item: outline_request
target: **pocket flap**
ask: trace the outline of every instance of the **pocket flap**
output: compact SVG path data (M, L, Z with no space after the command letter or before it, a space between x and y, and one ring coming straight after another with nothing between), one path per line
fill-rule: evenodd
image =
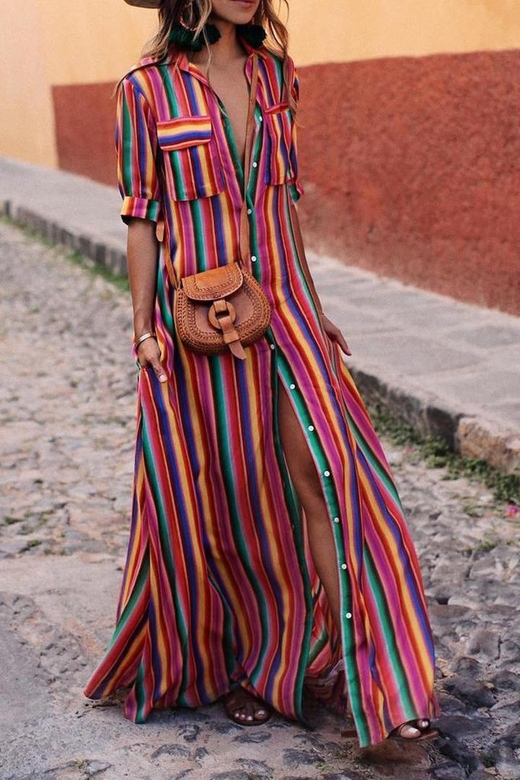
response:
M241 287L243 280L243 276L242 271L238 263L233 263L189 276L182 279L182 287L188 298L192 300L207 301L224 298L235 292Z
M183 149L193 146L210 143L212 135L212 125L210 116L191 116L189 117L181 117L157 123L157 135L160 146L165 151L171 151Z

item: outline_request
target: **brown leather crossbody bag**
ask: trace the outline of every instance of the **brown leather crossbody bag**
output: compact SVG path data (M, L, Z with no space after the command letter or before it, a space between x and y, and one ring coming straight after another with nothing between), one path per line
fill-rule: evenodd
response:
M253 141L254 116L258 78L258 61L256 53L253 57L253 64L246 134L244 168L244 187L240 226L240 260L212 269L182 278L175 291L174 304L174 316L177 333L186 347L192 351L208 355L221 354L230 351L236 358L246 359L244 348L259 340L268 328L271 318L271 306L261 287L245 266L249 258L249 228L246 201Z

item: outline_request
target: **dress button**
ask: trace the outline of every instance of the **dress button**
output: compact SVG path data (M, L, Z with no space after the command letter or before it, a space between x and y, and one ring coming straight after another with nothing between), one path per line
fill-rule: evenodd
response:
M314 427L313 425L309 425L308 428L309 431L312 432L316 429Z
M338 523L340 522L340 518L339 517L335 517L334 519L333 517L333 521L334 523Z
M290 384L290 386L289 386L291 390L295 390L296 389L296 385L294 384Z
M323 473L325 477L330 477L330 471L324 471Z
M346 618L349 619L353 618L352 617L352 614L349 612L346 613Z
M257 168L258 164L256 161L252 163L252 167L255 168Z
M342 570L346 570L347 568L347 563L346 565L345 563L341 565Z
M252 214L252 209L248 208L247 210L247 214L250 215Z
M257 257L253 255L252 257L251 255L251 260L252 262L256 262L257 261Z
M270 344L270 346L271 350L275 350L275 346L274 344Z

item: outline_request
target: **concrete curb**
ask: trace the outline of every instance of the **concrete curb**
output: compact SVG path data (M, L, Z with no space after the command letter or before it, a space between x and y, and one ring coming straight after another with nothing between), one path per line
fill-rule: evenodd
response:
M354 358L348 365L362 395L367 402L380 404L400 421L414 428L423 437L438 437L446 441L451 448L463 457L484 460L499 471L508 474L520 474L520 440L518 434L487 422L483 423L465 412L452 409L415 387L406 387L406 382L387 379L363 367ZM116 275L127 277L126 254L116 243L89 233L78 231L76 227L61 224L10 200L4 200L0 205L0 215L21 227L30 230L50 243L82 255Z
M516 433L490 423L485 424L473 417L440 404L438 399L433 398L415 388L410 389L395 385L359 367L354 364L349 366L351 373L362 396L368 403L379 404L403 423L415 429L423 438L432 437L441 438L458 454L465 458L483 460L503 474L520 474L520 439Z
M116 246L110 246L107 242L87 233L79 233L74 227L62 225L11 201L3 201L0 207L0 214L17 225L33 232L50 243L80 254L105 268L115 275L127 277L126 258L126 253Z

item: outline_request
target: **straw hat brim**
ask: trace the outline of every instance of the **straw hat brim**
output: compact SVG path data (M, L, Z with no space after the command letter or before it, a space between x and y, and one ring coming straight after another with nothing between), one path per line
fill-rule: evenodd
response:
M148 8L159 8L161 4L161 0L126 0L127 3L133 6Z

